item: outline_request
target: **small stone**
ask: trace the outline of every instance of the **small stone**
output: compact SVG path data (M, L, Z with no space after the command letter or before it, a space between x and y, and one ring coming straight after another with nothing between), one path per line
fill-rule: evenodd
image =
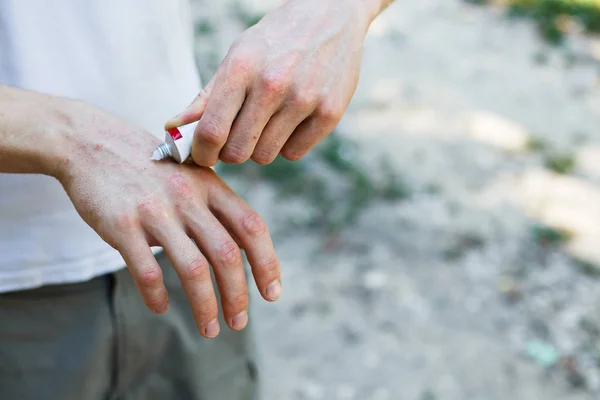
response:
M551 367L557 363L560 359L560 355L557 349L553 345L543 341L537 340L531 340L526 343L526 352L527 356L538 363L542 367L547 368Z
M350 326L346 324L342 324L340 327L340 333L344 342L349 345L354 345L362 341L362 336L357 330Z
M580 389L586 387L586 377L582 372L578 364L576 358L569 356L563 360L564 365L567 372L567 380L572 387Z
M363 281L365 288L375 291L382 289L386 284L388 277L385 273L379 270L373 270L366 273Z
M523 296L523 291L521 287L517 283L514 278L508 276L504 276L499 279L498 285L498 289L501 295L503 295L509 302L514 303L520 300Z

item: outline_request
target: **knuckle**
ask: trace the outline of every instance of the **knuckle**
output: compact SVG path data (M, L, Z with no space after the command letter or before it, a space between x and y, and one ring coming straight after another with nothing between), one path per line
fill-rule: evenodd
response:
M344 112L344 108L337 105L323 103L318 107L316 115L319 120L324 124L328 126L335 126L342 119Z
M222 153L220 158L223 162L233 164L240 164L248 160L250 156L246 150L237 146L226 146Z
M140 272L138 279L140 285L144 288L149 288L159 286L162 282L162 271L158 268L150 268Z
M319 102L319 96L309 91L296 91L291 98L291 105L296 108L303 110L310 110L316 107Z
M200 138L205 142L211 145L223 145L226 141L227 137L227 133L225 128L223 124L217 121L209 119L200 123L199 134Z
M164 308L165 304L167 301L165 297L161 295L157 295L159 296L146 297L144 301L146 305L150 310L155 311L159 310Z
M223 265L230 266L238 265L242 262L241 256L241 252L237 244L233 241L227 241L220 246L218 250L218 255L219 259Z
M269 261L258 266L258 271L259 269L261 273L269 275L273 275L279 271L279 263L278 259L275 257Z
M158 219L163 217L166 215L166 211L164 205L161 201L153 199L139 203L137 207L137 210L142 217L152 219Z
M194 258L186 263L183 269L183 275L186 280L198 281L202 281L210 277L210 272L209 265L206 259L202 258Z
M229 298L228 299L228 303L230 304L231 308L236 309L240 308L245 309L248 302L248 291L249 290L245 289L242 291L237 293Z
M284 93L288 88L290 86L288 81L286 78L275 75L265 74L260 78L260 83L262 90L272 97Z
M119 215L114 217L111 226L120 231L131 231L137 227L137 222L135 218L128 214Z
M270 151L266 150L258 150L260 151L255 151L255 153L251 157L253 161L260 165L265 166L273 162L277 156L277 152Z
M229 57L228 67L230 76L239 76L243 77L248 76L251 72L253 68L253 62L251 58L244 55L240 55L236 54Z
M261 217L257 213L253 211L244 217L243 222L243 226L245 230L249 235L253 236L257 236L261 235L266 232L267 227L265 223Z
M211 321L218 316L218 307L210 301L203 301L196 305L194 309L194 313L199 317L197 318L202 325L206 325Z

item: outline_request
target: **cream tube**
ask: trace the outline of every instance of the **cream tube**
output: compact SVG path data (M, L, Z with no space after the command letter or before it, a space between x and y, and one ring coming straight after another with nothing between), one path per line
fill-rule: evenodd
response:
M179 163L183 163L190 157L194 133L196 127L199 122L193 122L193 123L176 128L171 129L166 132L165 138L165 142L157 147L153 153L151 159L156 161L171 158Z

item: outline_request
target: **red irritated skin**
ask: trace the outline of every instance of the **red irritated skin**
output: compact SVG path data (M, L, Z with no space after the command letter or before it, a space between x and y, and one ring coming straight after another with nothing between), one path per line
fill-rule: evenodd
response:
M242 163L250 159L260 164L270 164L279 154L290 160L300 159L317 143L331 132L339 122L353 95L358 81L364 39L371 22L392 0L288 0L278 9L267 15L257 24L241 34L232 46L211 80L186 110L166 123L166 129L198 121L192 148L192 157L199 166L213 166L220 160L226 163Z
M210 169L191 164L180 165L172 162L152 162L148 157L160 142L149 133L132 126L98 109L81 102L36 93L0 85L0 172L45 174L56 178L62 185L82 218L109 244L121 253L148 308L157 313L165 313L169 306L168 295L162 279L162 273L149 246L162 246L177 272L190 303L199 330L205 337L215 337L219 332L217 300L210 273L211 266L219 287L225 320L231 329L243 329L247 324L248 294L240 248L245 249L258 288L264 298L274 302L281 294L279 263L267 228L262 219Z

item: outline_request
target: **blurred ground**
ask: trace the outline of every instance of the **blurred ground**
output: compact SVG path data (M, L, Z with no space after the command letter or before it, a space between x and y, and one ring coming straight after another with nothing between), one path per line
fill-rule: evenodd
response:
M247 174L228 179L271 224L283 269L284 297L275 305L256 300L251 314L258 334L266 382L265 400L338 399L342 400L595 399L600 395L600 282L597 278L600 262L600 138L599 41L571 34L560 48L549 47L540 39L531 23L507 19L501 9L470 5L458 0L397 1L372 27L365 49L363 75L355 98L339 129L339 137L357 144L357 150L346 154L375 181L380 178L380 160L386 156L393 170L401 176L405 193L392 202L375 199L364 206L356 219L334 229L302 223L344 207L344 196L320 214L312 196L282 198L281 187ZM197 1L198 61L207 79L237 34L280 1ZM304 173L323 174L314 155L302 164Z

